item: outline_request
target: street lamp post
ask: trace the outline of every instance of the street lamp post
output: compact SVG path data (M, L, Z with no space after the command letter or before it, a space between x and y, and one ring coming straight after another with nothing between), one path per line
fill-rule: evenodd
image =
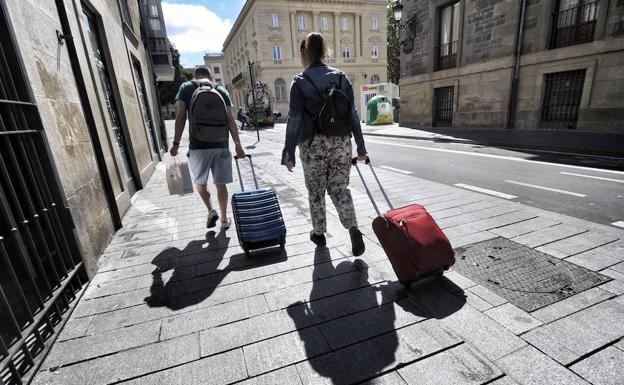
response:
M257 137L258 143L260 140L259 129L257 115L256 94L255 85L254 68L255 62L248 61L249 70L250 74L250 89L252 94L253 108L253 122L257 133Z

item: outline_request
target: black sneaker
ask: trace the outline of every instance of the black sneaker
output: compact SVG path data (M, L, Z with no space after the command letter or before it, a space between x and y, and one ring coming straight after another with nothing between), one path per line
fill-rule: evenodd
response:
M217 221L219 218L219 216L215 210L211 210L208 215L207 220L206 227L208 228L212 228L216 226Z
M318 246L322 247L326 246L326 239L324 234L316 234L313 230L310 234L310 240Z
M349 230L352 246L352 252L354 256L359 256L363 254L365 250L365 245L362 237L362 233L360 231L357 227L353 227Z

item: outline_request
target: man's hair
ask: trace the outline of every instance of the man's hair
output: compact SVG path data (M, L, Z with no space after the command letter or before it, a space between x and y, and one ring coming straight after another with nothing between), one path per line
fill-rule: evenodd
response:
M210 70L207 67L203 66L198 66L194 68L193 76L196 80L197 79L205 78L212 79L212 74Z

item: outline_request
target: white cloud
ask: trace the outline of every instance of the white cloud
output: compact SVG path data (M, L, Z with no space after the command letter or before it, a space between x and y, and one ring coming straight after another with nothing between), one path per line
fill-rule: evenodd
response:
M186 4L175 4L163 2L162 5L165 22L169 39L173 42L178 50L182 53L213 52L221 52L223 44L233 24L230 20L221 18L215 13L209 10L204 6L200 5Z

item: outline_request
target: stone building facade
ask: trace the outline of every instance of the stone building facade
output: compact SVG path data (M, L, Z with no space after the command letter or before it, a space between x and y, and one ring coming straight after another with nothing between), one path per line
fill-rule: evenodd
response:
M404 0L401 63L401 124L414 127L440 126L464 128L571 129L587 131L624 132L624 2L617 0Z
M225 81L236 105L244 105L249 85L250 72L248 62L254 62L255 80L266 83L274 100L274 110L286 113L288 109L290 86L293 76L303 70L300 60L299 47L301 40L310 32L317 31L325 36L329 49L327 63L343 70L353 82L356 103L359 107L359 89L361 84L387 82L387 64L386 57L387 43L386 0L333 0L329 1L313 0L286 1L278 0L248 0L240 14L224 44Z
M54 1L16 0L0 0L4 19L0 20L15 35L17 60L22 63L26 80L24 87L32 91L32 101L36 108L32 113L41 118L41 129L44 133L60 184L72 217L87 271L91 275L95 270L98 257L122 223L121 218L131 205L132 197L150 179L163 153L162 128L155 80L159 75L162 80L174 75L171 63L162 62L158 75L154 70L147 28L165 29L159 3L149 0L150 19L161 21L159 26L143 14L142 2L119 0L58 0Z
M204 55L204 65L210 70L213 75L213 79L216 83L224 85L225 84L224 79L224 55L221 53L208 53Z

